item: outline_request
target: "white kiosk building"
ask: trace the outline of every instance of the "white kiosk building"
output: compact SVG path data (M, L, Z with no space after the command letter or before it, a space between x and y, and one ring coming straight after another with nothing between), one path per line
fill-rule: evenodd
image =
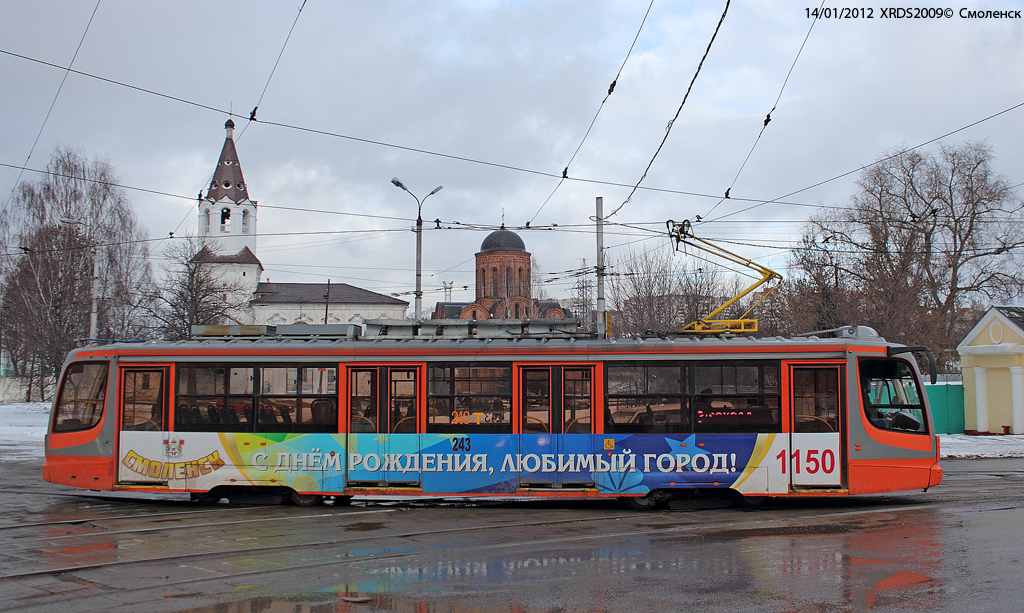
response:
M1024 307L1004 306L992 306L957 347L961 360L963 374L966 432L1024 434Z

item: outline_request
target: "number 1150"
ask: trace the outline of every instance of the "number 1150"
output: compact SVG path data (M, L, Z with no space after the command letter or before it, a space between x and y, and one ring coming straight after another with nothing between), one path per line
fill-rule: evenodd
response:
M830 449L823 450L806 450L804 461L805 467L804 472L812 474L820 471L830 475L835 470L835 457L834 452ZM786 474L787 468L787 459L792 461L793 465L793 473L801 473L801 458L799 450L795 451L787 456L787 452L783 448L775 458L781 461L782 474Z

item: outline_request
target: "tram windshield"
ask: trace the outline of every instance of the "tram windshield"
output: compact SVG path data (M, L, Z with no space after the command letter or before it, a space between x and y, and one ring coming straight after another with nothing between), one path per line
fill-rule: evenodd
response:
M918 433L927 433L927 422L925 418L925 409L917 379L910 364L902 360L866 358L860 360L860 380L864 409L870 423L879 429Z
M56 405L53 427L53 432L65 432L88 429L98 424L103 414L105 404L107 376L109 367L107 362L71 364L66 370Z

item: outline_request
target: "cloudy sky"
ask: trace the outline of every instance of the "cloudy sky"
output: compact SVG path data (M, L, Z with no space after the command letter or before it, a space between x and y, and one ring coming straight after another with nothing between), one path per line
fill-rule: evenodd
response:
M677 120L636 195L623 204L659 148L723 13L726 2L665 0L650 0L434 1L329 2L324 0L188 2L2 0L0 12L0 195L6 203L17 180L35 180L56 146L70 146L113 163L123 185L170 195L128 190L138 216L153 238L197 231L196 194L207 187L224 139L223 123L234 111L236 145L250 196L259 203L257 254L270 281L343 282L390 294L414 289L416 202L389 182L397 176L419 197L442 185L424 204L424 305L443 299L442 282L455 283L454 301L472 299L473 256L487 232L503 223L521 235L549 280L548 294L567 297L575 280L563 273L595 261L594 198L603 197L606 214L620 207L605 238L611 262L632 253L670 249L664 221L702 218L698 235L734 241L733 247L781 271L807 217L820 205L844 205L855 188L856 173L804 189L861 167L894 148L919 145L998 114L928 146L982 139L993 149L997 167L1014 186L1024 179L1024 19L961 19L960 9L1024 9L1022 1L950 3L951 19L882 19L882 9L916 2L832 3L834 7L871 7L874 19L810 19L805 6L790 2L733 1ZM620 69L615 90L600 106ZM258 103L257 123L247 120ZM771 122L757 138L772 107ZM732 199L719 203L730 185Z

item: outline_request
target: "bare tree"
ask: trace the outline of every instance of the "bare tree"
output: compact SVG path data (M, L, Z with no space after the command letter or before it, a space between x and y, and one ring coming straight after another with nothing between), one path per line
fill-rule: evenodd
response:
M815 219L822 223L813 224L801 241L801 246L795 251L794 264L795 274L791 274L789 279L776 293L786 298L780 301L787 305L788 316L781 314L784 323L781 328L791 333L839 328L850 323L864 323L855 321L858 303L856 290L852 287L849 275L843 272L852 266L852 253L848 247L842 245L830 231L823 229L836 221L836 216L827 211Z
M106 250L105 269L108 273L108 288L103 295L117 296L121 299L108 301L104 319L107 338L122 339L145 338L153 335L156 331L158 321L152 317L148 297L154 292L155 284L149 259L149 247L144 243L134 241L120 246L115 250Z
M530 295L532 299L547 300L547 293L544 284L542 269L536 257L531 255Z
M80 249L80 239L74 229L59 226L41 227L25 240L33 247L23 247L23 252L6 276L3 292L4 326L4 342L16 375L26 377L39 382L57 375L67 353L84 334L89 322L91 258Z
M756 307L756 318L758 322L758 332L754 335L760 337L787 336L800 332L807 332L811 330L807 326L805 318L793 317L800 311L801 303L791 299L792 295L788 290L792 283L784 280L774 290L767 293ZM761 296L753 296L751 301L761 298Z
M668 250L641 252L629 248L622 259L616 262L615 273L610 276L610 303L615 316L614 332L616 336L632 336L649 331L668 331L678 329L682 324L682 293L678 263L673 252Z
M977 301L1007 300L1021 295L1024 277L1018 253L1024 244L1024 232L1019 221L1024 205L1010 189L1006 180L993 170L991 149L979 142L943 147L937 153L899 152L886 156L862 173L849 209L813 216L796 260L808 289L816 293L829 321L873 325L889 339L914 344L927 343L945 354L947 364L956 357L951 352L966 330L964 311Z
M164 265L165 276L163 281L155 287L151 297L151 315L158 320L163 337L170 340L178 340L190 337L192 326L238 323L237 316L247 308L249 301L239 285L227 282L220 278L207 255L213 255L212 250L197 237L191 236L173 241L166 248L164 254L168 264Z
M617 263L611 277L611 305L616 318L615 335L630 336L647 332L679 332L688 324L706 317L716 309L744 291L751 283L740 274L728 273L726 269L703 257L699 257L695 265L672 251L636 252L631 250ZM744 315L751 317L750 308L763 297L760 293L751 293L725 310L721 316L734 319ZM782 321L780 304L776 298L770 303L774 310L771 331L777 333L785 327ZM766 307L763 303L757 306L760 314Z
M729 298L724 292L724 278L720 268L713 264L706 262L702 263L698 266L691 266L685 262L680 265L678 272L680 281L680 313L683 325L697 320L707 315ZM740 292L736 291L731 296Z
M105 160L89 160L83 152L59 147L53 154L44 174L35 182L24 181L17 186L11 207L0 214L0 248L17 256L3 259L3 346L18 375L55 374L76 340L88 336L91 305L94 252L99 262L97 309L97 336L118 339L135 337L147 329L148 321L138 307L142 298L137 290L151 281L145 232L139 225L124 190L118 187L114 168Z

